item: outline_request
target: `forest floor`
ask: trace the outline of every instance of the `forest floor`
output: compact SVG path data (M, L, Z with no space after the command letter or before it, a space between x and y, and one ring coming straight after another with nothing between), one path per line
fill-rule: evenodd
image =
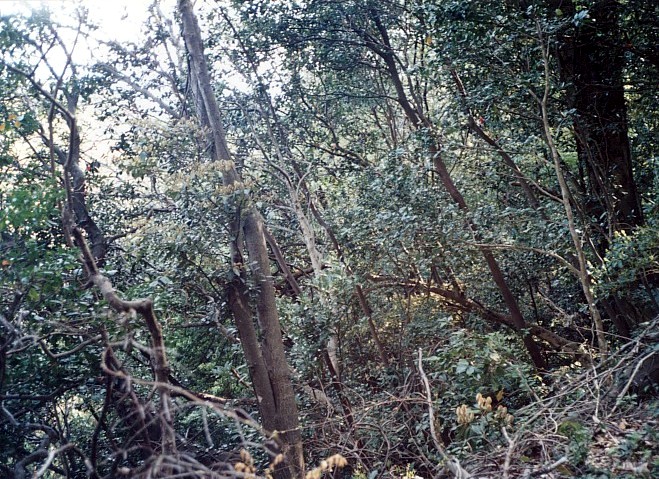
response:
M659 478L659 393L656 376L659 371L659 320L655 320L634 340L620 347L604 361L585 369L581 374L574 376L567 373L558 381L561 385L547 396L516 412L513 432L502 431L507 445L492 448L486 452L475 452L461 465L476 478L565 478L604 479Z

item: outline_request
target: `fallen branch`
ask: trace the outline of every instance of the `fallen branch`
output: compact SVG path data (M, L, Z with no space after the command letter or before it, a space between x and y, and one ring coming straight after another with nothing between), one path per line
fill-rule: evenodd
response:
M568 462L567 456L563 456L552 464L533 470L527 470L522 477L525 479L527 478L540 476L548 473L554 470L563 464Z
M503 469L503 479L509 479L509 473L510 465L512 457L516 443L515 438L511 439L505 427L502 427L502 433L504 437L508 443L508 446L504 462Z
M652 351L641 358L636 365L629 379L617 397L616 401L612 409L610 414L613 414L621 403L623 398L626 394L633 383L638 372L645 361L655 355L657 351Z

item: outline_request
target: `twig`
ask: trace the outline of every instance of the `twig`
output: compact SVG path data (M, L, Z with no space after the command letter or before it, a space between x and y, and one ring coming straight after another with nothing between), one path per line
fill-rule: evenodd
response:
M598 416L601 402L601 382L598 377L598 372L594 364L591 364L592 371L594 375L593 379L593 383L595 388L595 405L594 412L592 418L596 425L601 422Z
M422 351L419 347L418 354L418 367L420 375L426 391L426 400L428 408L430 427L430 433L435 447L439 452L442 457L446 460L448 457L445 452L443 444L437 435L435 427L434 410L432 403L432 398L431 391L428 379L423 369L422 362Z
M564 456L559 459L553 463L547 466L542 467L533 471L528 471L524 474L524 478L536 477L547 473L551 471L568 462L567 456Z
M538 103L542 114L542 121L546 143L550 151L554 166L555 173L559 184L563 204L570 234L579 264L579 279L595 328L598 346L602 356L606 356L608 349L602 318L595 302L592 285L592 280L588 271L587 263L582 244L583 239L576 228L572 205L570 200L571 196L561 165L559 155L549 121L548 102L550 90L549 52L544 39L539 21L535 20L539 44L541 49L544 68L544 89L542 99L530 87L529 92Z
M201 406L201 413L203 429L206 440L210 448L214 448L215 446L211 436L208 424L208 415L207 408Z
M248 384L241 376L235 367L231 367L231 372L240 384L247 389L251 389L251 385Z
M26 79L42 94L63 114L68 121L75 121L74 117L68 109L58 101L41 85L29 74L3 61L2 63L6 68L14 73L23 77Z
M180 117L179 113L173 108L160 99L159 99L147 89L141 87L137 82L132 80L129 76L120 72L113 66L107 63L103 63L98 66L106 72L114 76L118 79L124 82L137 92L140 93L150 100L154 102L173 117L178 118Z

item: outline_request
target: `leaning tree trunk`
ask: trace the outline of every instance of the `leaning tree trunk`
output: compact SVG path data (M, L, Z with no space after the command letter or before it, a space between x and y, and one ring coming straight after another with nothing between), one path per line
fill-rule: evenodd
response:
M279 477L302 477L304 473L303 453L295 395L285 354L275 297L274 288L267 251L263 222L261 216L247 198L232 204L235 211L234 219L229 226L232 239L232 260L234 269L243 267L240 238L244 238L249 260L252 277L257 286L256 307L262 340L259 344L251 311L247 288L240 284L242 277L235 278L229 286L230 302L239 332L265 428L271 431L277 431L283 440L286 463L275 471ZM224 187L232 191L242 189L242 180L234 165L228 146L221 114L211 86L208 64L205 59L200 29L189 0L179 0L178 5L182 23L184 40L189 54L192 86L196 93L198 112L202 124L208 128L212 142L213 160L221 164Z
M372 11L371 18L380 36L380 40L376 41L369 33L358 31L369 49L383 60L388 74L396 93L397 100L414 129L432 131L433 127L429 120L424 116L423 112L412 104L405 90L386 28L382 23L376 13ZM526 321L497 261L491 250L485 247L479 247L490 272L491 277L498 289L513 319L513 328L522 335L523 342L535 366L540 370L546 369L547 365L545 358L540 348L528 331L529 326ZM441 153L441 145L437 137L432 137L429 149L434 168L438 175L441 183L451 198L461 211L466 213L470 210L465 199L453 180ZM467 220L466 226L478 241L481 235L473 221Z

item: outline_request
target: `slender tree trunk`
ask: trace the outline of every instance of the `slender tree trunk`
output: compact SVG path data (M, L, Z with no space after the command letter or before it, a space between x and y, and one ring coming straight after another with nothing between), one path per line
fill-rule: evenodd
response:
M355 295L362 310L367 319L372 338L374 342L383 365L388 367L389 363L389 358L382 342L379 336L370 305L361 285L355 284ZM324 230L333 246L338 257L344 266L348 276L353 276L353 272L346 260L340 244L330 225L325 220L316 206L313 200L309 197L309 209L320 225ZM300 183L304 190L310 195L304 182ZM296 172L302 177L300 171L296 167Z
M261 341L259 345L252 316L246 288L237 283L241 278L236 278L229 286L230 301L241 339L247 340L244 349L265 427L272 431L276 430L284 443L286 464L275 471L279 477L302 477L304 473L303 451L295 396L289 369L285 355L268 256L263 222L261 216L249 202L249 197L234 202L235 218L229 226L233 238L232 257L234 268L242 269L239 240L243 236L247 251L252 277L256 285L256 308L258 321L261 331ZM183 35L190 58L193 87L197 92L200 120L211 132L214 161L221 162L224 186L234 189L241 189L242 182L233 162L228 146L221 114L211 86L209 71L204 52L200 29L189 0L179 0L178 5L183 27Z
M477 136L493 148L499 155L502 159L504 163L512 172L522 189L530 206L539 213L543 220L549 220L545 212L540 208L540 204L526 177L508 153L501 146L497 141L485 132L475 119L468 104L468 95L463 83L457 71L454 67L449 67L450 72L463 103L463 109L468 118L468 126Z
M538 369L543 370L547 367L546 361L534 339L526 332L522 332L528 327L522 314L516 299L508 285L496 259L491 251L485 247L479 247L489 269L493 280L498 288L511 315L515 329L523 334L523 341L535 365ZM451 197L461 210L468 212L469 209L465 200L453 181L448 170L439 153L436 146L432 146L431 152L435 169L438 173L441 182ZM479 240L480 235L475 225L469 220L467 220L467 226L477 240Z
M579 263L579 278L585 298L595 326L598 345L602 354L606 354L608 348L602 319L598 308L595 303L590 275L588 271L586 259L582 245L582 240L577 231L570 199L571 195L562 170L559 154L555 144L553 134L551 130L547 108L550 90L549 57L545 46L540 24L537 23L538 38L541 45L544 67L544 91L541 99L532 93L538 102L541 109L542 121L546 142L549 147L561 193L562 200L568 223L568 227Z

